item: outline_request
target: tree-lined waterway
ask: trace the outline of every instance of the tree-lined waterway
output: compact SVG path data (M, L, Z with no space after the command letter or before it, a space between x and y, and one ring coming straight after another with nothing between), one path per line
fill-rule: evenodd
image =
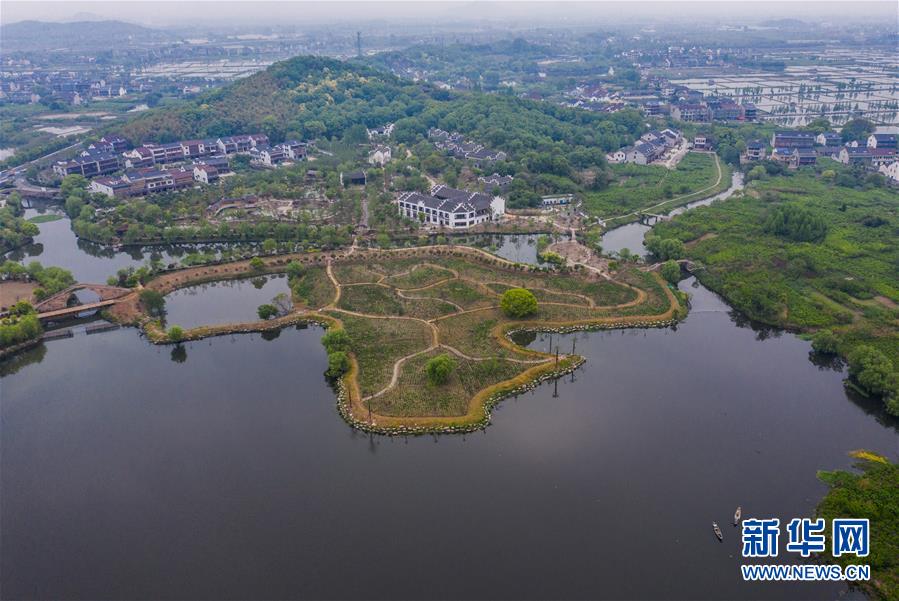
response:
M739 531L728 524L737 504L747 517L808 517L827 488L815 478L816 470L850 467L849 450L865 447L894 459L899 455L899 426L872 402L850 397L842 386L843 372L809 362L810 344L788 333L753 328L693 279L680 283L693 296L691 313L677 328L609 331L553 336L553 345L585 355L588 363L573 375L500 404L487 431L462 436L391 438L365 435L346 426L336 411L334 393L322 375L328 364L317 327L213 338L178 346L151 346L133 328L56 340L0 365L0 530L3 536L0 570L4 596L11 598L562 598L834 598L846 593L843 584L749 584L741 581ZM109 261L82 253L63 266L110 275ZM725 526L723 544L711 532L712 519ZM537 336L531 346L547 349L550 336ZM195 295L206 304L219 288Z
M643 240L646 233L652 228L648 225L638 222L628 224L611 229L602 236L601 245L604 253L618 253L625 248L639 256L645 256L647 252ZM716 201L725 200L744 187L744 175L740 172L733 172L731 185L726 190L707 198L701 199L673 209L665 214L674 216L696 207L708 205Z

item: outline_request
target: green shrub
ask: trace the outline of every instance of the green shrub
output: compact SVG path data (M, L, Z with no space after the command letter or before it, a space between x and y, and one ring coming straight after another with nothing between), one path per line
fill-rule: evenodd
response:
M507 316L515 318L523 318L536 312L538 308L537 300L533 293L526 289L522 288L511 288L503 293L500 304L501 309Z
M249 264L252 270L257 271L263 271L265 268L265 264L263 260L257 256L255 256L250 260Z
M307 271L306 267L297 261L293 260L286 265L286 271L289 279L294 279L301 278L305 275Z
M169 340L175 342L181 341L184 337L184 331L180 326L174 325L168 329L167 334Z
M261 304L257 309L257 313L260 319L266 320L270 319L274 317L278 314L278 309L272 304Z
M455 361L447 352L431 358L426 364L425 369L428 380L432 385L439 385L444 384L448 381L450 376L455 368Z
M789 204L775 207L769 214L764 223L764 231L796 241L805 242L821 241L827 233L827 225L823 218L809 210L794 204Z

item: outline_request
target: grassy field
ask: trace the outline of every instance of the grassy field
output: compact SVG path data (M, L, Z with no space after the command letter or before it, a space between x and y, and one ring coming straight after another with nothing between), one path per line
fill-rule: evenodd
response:
M309 267L305 275L292 286L294 303L298 306L314 309L322 307L331 302L335 295L336 289L328 277L324 267Z
M597 306L616 305L633 301L636 297L636 291L611 281L573 275L555 274L549 276L542 274L518 272L492 268L482 264L475 264L459 259L451 259L444 262L446 266L456 271L463 277L485 284L498 291L503 286L522 287L534 290L541 289L549 293L579 295L591 298ZM562 302L579 303L578 298L570 298Z
M401 289L407 289L418 288L434 284L443 280L453 277L453 273L445 269L432 265L423 264L412 267L409 272L388 277L384 282Z
M363 284L343 287L338 307L350 311L375 315L411 317L429 319L454 312L456 308L451 304L445 302L438 298L411 299L400 297L395 289L377 285Z
M658 165L619 164L610 166L617 179L606 189L598 192L588 193L585 198L584 207L587 213L604 219L644 209L671 199L663 208L667 210L727 188L730 183L730 170L725 164L721 162L722 176L719 185L705 193L693 194L715 185L718 177L714 156L709 154L688 153L673 171Z
M469 309L497 305L498 299L491 289L475 283L461 280L453 280L435 286L426 290L415 293L423 295L436 296L450 301L465 309Z
M444 352L438 349L412 358L405 364L397 386L386 393L372 400L372 409L381 415L406 416L410 415L433 416L456 416L463 415L467 412L470 399L479 391L486 387L513 378L525 368L520 364L497 358L481 361L468 360L457 356L453 356L456 366L447 383L439 385L432 385L426 377L425 365L431 358Z
M543 289L530 289L539 302L558 302L571 303L585 306L589 306L588 300L582 296L568 293L558 292L554 292ZM499 294L513 287L509 284L495 283L486 284L490 289Z
M355 263L335 264L332 269L334 275L342 284L365 283L374 283L379 281L385 274L373 270L363 264Z
M511 356L522 358L529 358L525 355L512 352L501 344L492 333L493 328L506 319L498 308L455 315L440 319L437 323L441 342L449 345L471 356L480 357L498 356L502 357Z
M336 312L329 314L341 320L352 341L353 351L361 367L358 380L361 393L365 396L371 395L386 387L391 378L393 364L401 357L427 348L430 343L430 328L422 322L406 319L378 319L354 316Z

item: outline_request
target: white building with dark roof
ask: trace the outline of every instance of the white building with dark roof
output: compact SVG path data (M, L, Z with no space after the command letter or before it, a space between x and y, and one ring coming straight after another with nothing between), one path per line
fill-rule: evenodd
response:
M454 189L444 185L437 185L432 188L429 195L416 192L407 192L400 195L397 200L399 215L427 224L454 229L465 229L478 224L500 219L505 211L505 200L501 197L478 192Z

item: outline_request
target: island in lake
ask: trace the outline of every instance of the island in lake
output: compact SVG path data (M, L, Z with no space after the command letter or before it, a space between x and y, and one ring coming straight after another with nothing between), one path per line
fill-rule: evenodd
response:
M315 322L329 326L323 341L329 356L328 374L337 384L339 411L348 422L359 429L391 434L470 431L488 425L492 406L503 398L525 390L546 379L571 372L584 361L574 347L540 352L515 344L514 334L529 331L557 332L584 329L669 326L687 312L682 300L656 273L630 266L612 275L581 263L557 272L515 263L477 249L459 246L430 246L395 250L362 250L354 248L339 252L278 255L163 272L110 307L108 316L117 321L141 326L153 343L174 343L231 333L278 329L292 324ZM260 320L186 328L164 323L157 305L171 292L203 283L276 274L287 273L292 298L259 307Z

